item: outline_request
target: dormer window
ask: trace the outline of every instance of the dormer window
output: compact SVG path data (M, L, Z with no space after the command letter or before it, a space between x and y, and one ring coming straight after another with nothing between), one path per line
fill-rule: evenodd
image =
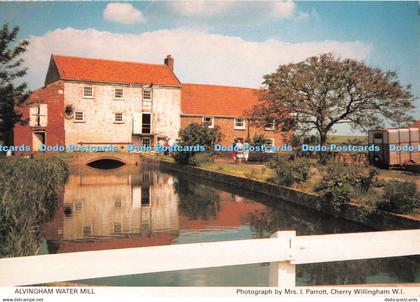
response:
M124 99L124 89L122 88L115 88L114 91L114 99Z
M83 86L83 97L86 98L93 98L93 87L89 85L85 85L87 86Z

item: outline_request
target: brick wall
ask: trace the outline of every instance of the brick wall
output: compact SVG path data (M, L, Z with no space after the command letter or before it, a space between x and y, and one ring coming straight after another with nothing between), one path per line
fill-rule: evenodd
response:
M65 140L64 129L64 86L62 81L57 81L47 86L34 91L33 92L28 101L27 105L21 108L24 120L29 118L29 104L34 103L42 103L48 105L48 113L47 117L48 119L47 126L44 128L46 132L46 144L49 145L56 145L54 144L64 145ZM29 120L26 126L16 125L14 129L14 145L19 145L24 144L33 147L33 132L37 127L29 127Z
M274 138L274 145L276 146L283 145L286 141L287 137L287 133L283 133L278 131L274 131L266 130L252 126L248 125L248 121L246 121L245 129L234 129L234 118L226 117L214 117L214 126L220 126L222 134L222 139L220 143L222 145L230 145L235 138L241 138L245 139L249 136L252 140L255 134L264 134L268 138ZM194 116L195 117L185 116L181 116L181 127L182 129L192 123L202 123L202 117Z

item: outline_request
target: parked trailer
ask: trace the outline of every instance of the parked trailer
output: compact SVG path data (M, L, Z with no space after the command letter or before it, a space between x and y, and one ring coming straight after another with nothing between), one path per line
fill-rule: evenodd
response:
M385 168L396 167L402 167L415 164L420 164L420 154L419 150L420 140L419 138L420 128L399 128L391 129L372 130L368 132L368 139L369 145L374 145L380 148L379 150L369 151L369 163L376 166Z

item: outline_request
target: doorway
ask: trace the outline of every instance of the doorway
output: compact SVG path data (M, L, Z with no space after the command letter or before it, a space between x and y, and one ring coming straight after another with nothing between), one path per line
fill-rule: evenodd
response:
M46 133L44 132L33 132L33 151L40 151L40 149L41 145L46 143Z

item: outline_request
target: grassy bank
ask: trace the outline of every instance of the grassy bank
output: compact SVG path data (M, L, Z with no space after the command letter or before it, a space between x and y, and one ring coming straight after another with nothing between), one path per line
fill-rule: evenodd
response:
M41 224L51 218L55 211L59 197L59 193L69 174L69 168L66 162L61 159L52 157L44 159L21 159L17 158L0 160L0 256L4 257L23 256L36 254L39 247L39 233Z
M378 170L363 164L356 164L348 165L340 163L330 163L326 166L318 164L314 161L301 159L290 162L282 158L268 166L251 164L236 164L232 162L223 161L201 164L200 168L212 171L254 179L261 181L270 182L297 189L305 192L318 194L327 201L334 209L340 210L341 205L345 203L356 203L365 207L370 211L383 210L396 213L418 215L420 210L419 194L416 190L416 181L420 177L400 171Z

